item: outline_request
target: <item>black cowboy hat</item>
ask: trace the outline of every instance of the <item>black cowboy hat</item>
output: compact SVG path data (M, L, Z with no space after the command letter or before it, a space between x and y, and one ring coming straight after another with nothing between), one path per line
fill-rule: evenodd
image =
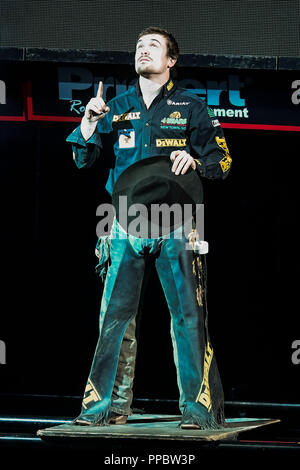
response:
M136 224L130 224L138 217L141 228L140 233L143 238L157 238L153 235L154 231L159 236L168 234L185 223L186 210L185 204L190 205L188 213L194 216L197 206L195 205L203 203L203 189L200 177L198 173L190 167L184 175L180 174L176 175L171 170L173 163L168 156L153 156L137 162L128 167L119 177L114 186L112 197L112 203L116 212L116 218L125 231L136 236ZM157 216L157 205L167 205L163 207L167 210L174 204L181 207L181 215L169 210L170 217ZM126 204L121 203L120 196L127 196ZM147 211L141 211L138 204L142 204L146 207ZM156 232L152 229L155 228Z

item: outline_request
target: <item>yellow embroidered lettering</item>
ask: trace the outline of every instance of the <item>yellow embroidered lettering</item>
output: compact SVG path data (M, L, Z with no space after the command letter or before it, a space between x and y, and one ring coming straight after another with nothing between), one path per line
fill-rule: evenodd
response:
M113 118L113 122L122 122L128 120L135 120L140 119L140 112L132 112L130 113L125 113L121 115L114 115Z
M220 147L224 150L225 154L225 156L221 159L219 163L223 172L223 173L229 170L231 166L232 160L231 155L230 157L229 151L225 138L222 138L216 137L216 141L219 146Z
M216 141L219 146L224 150L225 150L226 153L230 153L229 152L226 141L225 142L225 138L222 138L216 137Z
M169 91L173 88L174 84L172 81L172 80L168 83L167 88L168 92Z
M225 157L219 162L221 166L223 172L224 172L228 171L231 165L232 160L230 156L228 155Z
M89 379L88 383L85 389L84 397L82 403L84 408L87 408L87 406L90 402L94 401L95 402L101 400L101 398L97 391L93 385L90 379Z
M206 348L204 360L204 365L203 378L199 393L197 397L196 401L201 403L206 407L209 412L212 408L212 404L209 383L209 372L212 360L213 354L213 350L210 345L209 343L208 343Z
M184 139L156 139L156 146L159 147L182 147L186 146L186 142L187 140L186 138Z

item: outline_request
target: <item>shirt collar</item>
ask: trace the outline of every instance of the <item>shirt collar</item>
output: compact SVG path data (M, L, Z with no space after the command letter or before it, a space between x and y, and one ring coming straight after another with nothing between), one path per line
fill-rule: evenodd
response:
M163 85L157 83L142 76L140 76L139 79L139 83L140 89L143 95L149 96L152 95L158 95L160 90L161 89Z
M161 97L167 97L171 95L175 90L176 88L176 83L172 78L168 78L170 79L162 86L159 94L161 94ZM139 80L137 80L136 85L136 91L138 96L142 96L141 89L140 90Z

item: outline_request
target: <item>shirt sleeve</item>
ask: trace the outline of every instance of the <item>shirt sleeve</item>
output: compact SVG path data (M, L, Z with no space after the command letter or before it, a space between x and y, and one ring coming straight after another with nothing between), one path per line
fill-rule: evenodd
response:
M73 158L77 167L80 168L86 167L90 167L99 156L102 148L102 144L100 135L96 130L90 138L86 142L84 139L81 132L80 125L74 129L72 133L67 137L66 141L72 143Z
M232 162L224 135L220 124L213 112L205 103L199 103L200 106L193 109L190 121L190 143L192 151L192 155L196 162L197 166L197 170L201 176L211 179L225 179L229 172Z
M97 125L95 130L91 137L86 141L83 137L81 132L80 125L72 131L70 135L66 139L66 141L72 144L73 158L77 167L80 168L89 168L95 161L101 153L102 148L101 133L109 133L111 130L111 118L112 112L110 111L105 117L97 122Z

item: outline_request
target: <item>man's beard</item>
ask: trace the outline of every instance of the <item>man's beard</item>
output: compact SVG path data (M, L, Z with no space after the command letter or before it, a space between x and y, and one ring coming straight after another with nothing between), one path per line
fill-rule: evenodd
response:
M155 73L157 73L157 71L153 68L151 62L149 65L148 63L146 67L145 68L142 64L138 64L136 71L139 75L146 77Z

